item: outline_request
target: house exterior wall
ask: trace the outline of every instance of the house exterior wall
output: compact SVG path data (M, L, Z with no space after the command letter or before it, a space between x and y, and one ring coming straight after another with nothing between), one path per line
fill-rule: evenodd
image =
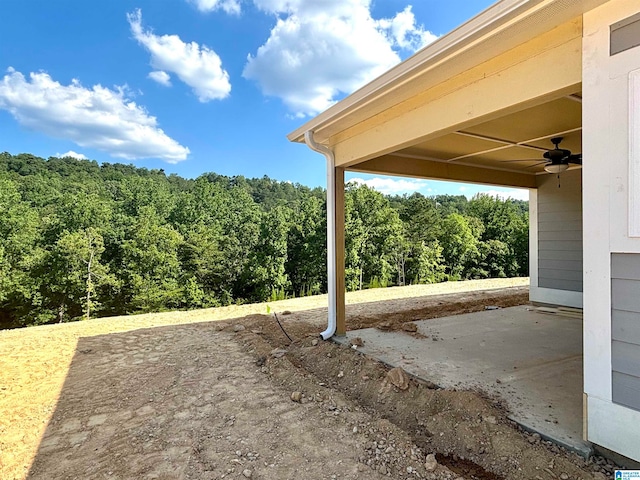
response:
M530 298L536 302L582 308L582 266L582 175L580 169L565 171L560 176L548 174L537 176L537 191L535 197L530 199L530 221L535 230L530 242L530 254L531 271L535 270L535 275L531 275ZM531 207L535 201L535 209Z
M640 123L635 124L640 104L640 85L634 87L640 66L640 46L621 50L616 46L612 56L611 31L613 26L640 13L640 4L635 0L612 0L584 15L583 50L583 177L584 278L584 387L587 413L586 434L588 440L640 462L640 411L628 404L622 391L628 383L619 375L640 376L640 364L626 361L634 356L634 346L619 347L619 328L627 328L626 340L640 334L640 316L633 305L640 295L635 280L626 278L625 258L629 262L640 254L639 218L640 204Z

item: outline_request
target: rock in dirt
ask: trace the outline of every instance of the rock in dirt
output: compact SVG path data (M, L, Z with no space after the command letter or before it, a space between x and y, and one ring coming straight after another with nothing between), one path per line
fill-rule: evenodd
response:
M319 342L319 340L317 339L313 339L311 343L313 347L314 346L317 346Z
M282 312L282 315L291 315L292 313L291 311L287 310L286 310Z
M495 416L487 416L483 418L485 422L495 425L497 424L497 420Z
M249 478L253 477L252 476L252 471L248 469L244 469L242 473L244 477Z
M245 326L244 326L240 324L235 324L233 328L233 331L237 333L245 330Z
M409 386L409 378L406 372L400 367L395 367L388 372L386 377L387 381L393 385L401 390L406 390Z
M298 403L301 403L302 399L302 393L298 391L294 391L296 392L292 392L291 396L291 400Z
M434 454L428 454L426 458L425 464L425 468L428 472L432 472L437 468L438 464L438 463Z
M409 322L407 323L402 324L402 330L406 332L413 333L417 332L417 325Z
M285 355L287 351L288 350L276 348L270 352L270 355L274 358L279 358Z
M363 339L359 337L356 337L350 340L351 347L352 346L360 347L364 346L364 341Z

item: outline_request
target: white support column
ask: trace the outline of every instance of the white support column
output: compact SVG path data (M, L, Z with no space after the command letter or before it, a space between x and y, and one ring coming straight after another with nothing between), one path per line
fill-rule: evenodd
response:
M326 331L322 333L324 339L330 338L335 332L336 326L337 296L336 253L336 175L335 160L332 158L327 160L327 263L328 285L328 327Z
M344 168L336 167L334 175L335 181L335 263L335 277L336 275L335 292L336 335L346 335L345 292L345 181Z
M538 288L538 194L537 189L530 188L529 191L529 266L530 288L530 301L535 301L533 292Z

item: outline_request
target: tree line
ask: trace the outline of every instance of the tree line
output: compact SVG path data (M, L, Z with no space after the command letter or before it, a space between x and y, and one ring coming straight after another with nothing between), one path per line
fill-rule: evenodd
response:
M326 199L325 190L263 178L228 177L209 172L194 179L129 165L52 157L46 160L32 155L0 153L0 325L4 328L151 311L198 308L326 293ZM418 194L388 197L361 184L346 185L346 282L347 290L479 278L528 275L528 202L479 195L468 201L464 196L441 195L429 197Z

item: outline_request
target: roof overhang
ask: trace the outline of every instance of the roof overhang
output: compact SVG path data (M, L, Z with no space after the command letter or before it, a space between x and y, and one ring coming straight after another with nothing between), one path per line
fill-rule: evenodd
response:
M409 58L290 133L288 139L295 142L304 142L304 132L314 131L316 141L330 145L333 136L404 101L473 67L498 56L537 36L554 29L603 3L608 0L501 0L448 34L441 37Z
M583 14L609 0L502 0L306 123L288 136L291 141L303 142L305 133L312 132L316 142L325 145L332 151L336 166L355 171L499 185L536 188L538 175L547 174L544 153L553 147L551 138L563 137L561 148L579 154L582 149L582 26ZM581 168L570 163L569 168Z

